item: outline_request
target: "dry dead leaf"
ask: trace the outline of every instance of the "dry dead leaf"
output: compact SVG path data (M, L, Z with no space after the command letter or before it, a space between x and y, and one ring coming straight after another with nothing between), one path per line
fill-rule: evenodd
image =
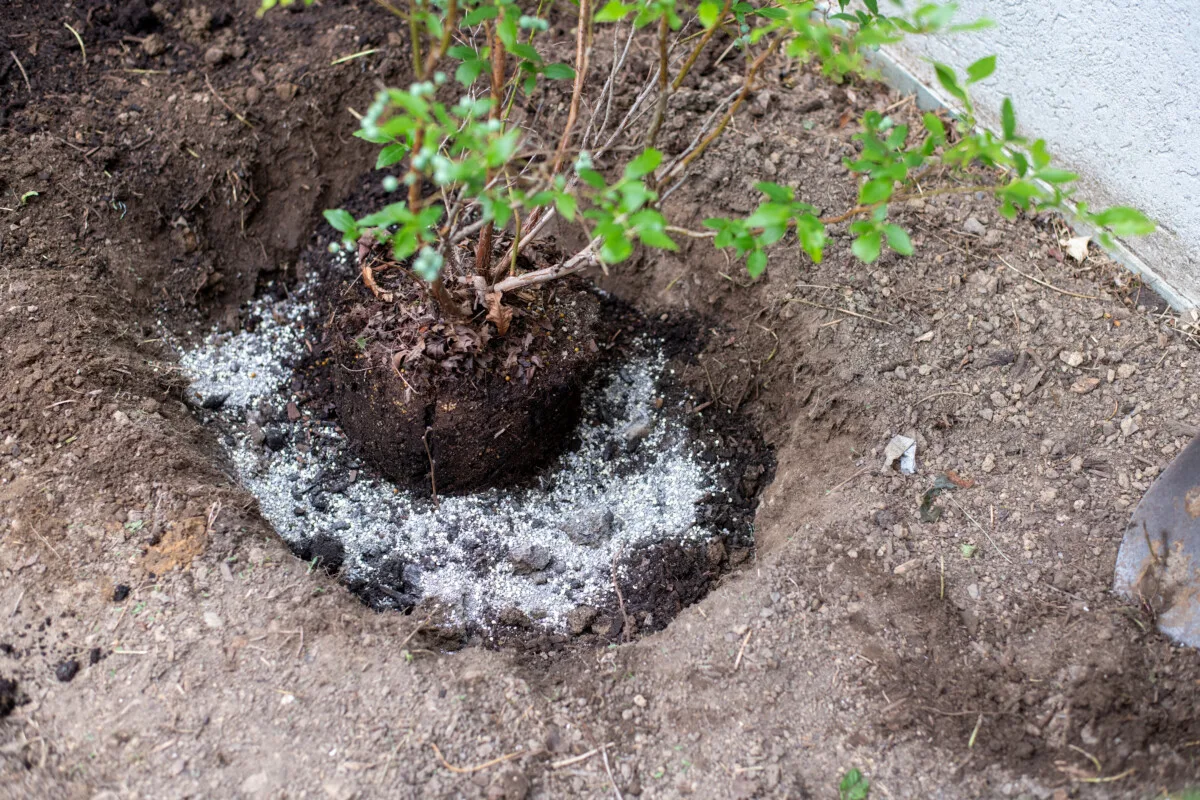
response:
M1076 237L1070 238L1060 243L1067 254L1078 262L1082 262L1086 259L1088 252L1088 244L1091 238L1087 236Z
M502 304L502 293L494 292L486 295L486 303L488 310L486 320L495 324L499 335L504 336L508 331L513 315L513 309Z

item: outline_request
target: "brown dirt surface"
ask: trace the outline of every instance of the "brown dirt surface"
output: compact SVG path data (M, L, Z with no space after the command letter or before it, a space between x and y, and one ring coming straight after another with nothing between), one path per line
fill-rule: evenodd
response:
M896 211L914 233L918 256L862 267L839 235L818 267L784 246L757 283L701 241L672 256L643 256L598 283L654 318L704 320L691 349L672 362L678 379L714 401L696 419L741 412L775 449L775 475L763 474L754 552L662 630L627 644L559 649L446 649L416 616L371 611L321 570L309 570L265 525L187 406L165 329L186 339L217 325L237 329L243 304L271 280L285 286L304 270L304 249L322 246L319 212L346 198L373 160L345 108L365 109L378 81L403 80L407 60L388 13L362 1L255 17L251 4L124 1L63 5L13 0L0 28L0 501L0 675L20 685L17 704L0 723L0 797L612 797L812 797L832 797L845 770L861 768L878 796L905 798L1144 798L1200 780L1200 657L1154 632L1152 613L1110 595L1111 571L1126 519L1143 491L1199 426L1200 352L1156 299L1096 250L1081 265L1063 257L1064 227L1054 219L1004 221L986 196L931 196ZM831 212L851 206L855 189L840 160L854 150L850 117L872 107L906 119L913 106L872 84L832 85L778 64L744 116L667 203L681 224L751 209L760 178L798 185L804 198ZM702 112L740 80L737 65L706 63L673 98L677 109ZM918 475L881 472L882 449L895 433L917 440ZM935 477L951 470L975 484L939 495L940 520L922 523L917 507ZM174 533L206 544L153 570L144 559ZM687 142L670 113L661 140L668 151ZM333 66L335 58L374 47L379 53ZM73 660L79 672L63 683L55 668ZM666 575L694 553L662 559Z

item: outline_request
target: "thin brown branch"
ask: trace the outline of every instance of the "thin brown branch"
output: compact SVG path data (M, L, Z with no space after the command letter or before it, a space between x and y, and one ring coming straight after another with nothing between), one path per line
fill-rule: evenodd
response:
M445 55L450 43L452 34L456 30L458 13L457 0L449 0L446 16L442 23L442 36L436 47L429 52L426 59L423 71L425 75L432 75L440 59Z
M732 0L726 0L717 22L710 28L706 30L695 47L691 52L672 84L672 90L678 90L694 65L697 59L715 34L720 28L722 23L729 13L731 6Z
M579 17L576 44L575 75L568 115L555 157L552 163L551 174L558 174L570 139L571 133L577 118L582 95L587 68L588 56L588 32L591 21L591 0L580 0Z
M766 61L775 51L782 41L780 37L771 42L768 48L749 64L743 84L739 94L713 131L708 134L705 138L664 177L674 183L678 182L682 174L693 161L705 152L710 145L720 136L731 121L750 92L755 78L758 72Z
M669 26L668 15L664 14L660 19L658 35L659 66L658 71L658 96L653 119L646 135L645 142L646 147L653 147L665 115L670 94L671 88L669 81L669 55L668 44Z

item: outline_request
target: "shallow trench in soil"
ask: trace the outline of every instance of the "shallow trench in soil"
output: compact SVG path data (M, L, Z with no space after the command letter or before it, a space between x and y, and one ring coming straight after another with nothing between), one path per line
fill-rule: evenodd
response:
M373 609L428 614L466 642L498 641L531 633L551 634L558 643L568 634L613 642L661 628L684 607L703 597L721 574L745 560L751 551L756 494L769 477L770 455L749 423L726 412L705 416L701 401L676 382L667 343L650 323L609 352L584 391L581 420L562 453L538 474L513 486L439 498L428 489L395 484L362 459L336 419L304 407L303 377L320 312L321 282L348 279L353 269L337 258L329 270L283 292L269 285L247 310L245 327L236 333L214 331L180 353L181 370L192 381L186 395L202 423L216 431L232 473L257 500L261 514L297 556L334 575Z

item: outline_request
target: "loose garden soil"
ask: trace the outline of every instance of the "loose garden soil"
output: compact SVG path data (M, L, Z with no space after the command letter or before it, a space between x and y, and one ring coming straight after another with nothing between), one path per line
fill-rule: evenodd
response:
M1200 357L1191 334L1139 283L1094 250L1079 264L1063 254L1064 227L1054 219L1004 221L985 195L932 196L896 210L917 243L917 256L862 267L839 235L820 266L783 247L757 283L702 241L591 276L596 286L658 322L672 379L663 399L694 437L719 418L774 451L738 479L742 497L758 496L753 551L728 549L719 572L696 562L709 551L676 549L643 558L650 580L710 573L703 585L679 583L667 615L652 607L625 610L646 627L635 637L512 637L497 647L473 646L425 612L376 611L288 549L244 484L221 430L195 409L178 359L216 328L237 336L263 301L300 291L331 232L318 220L357 189L374 156L350 131L380 81L405 81L406 52L389 15L370 3L331 4L255 18L251 4L98 0L69 7L22 0L6 5L0 39L0 710L0 796L612 797L834 797L841 773L857 766L884 797L1148 797L1200 781L1200 657L1155 632L1153 612L1111 596L1111 571L1125 522L1142 492L1200 425ZM913 104L872 83L837 86L782 60L765 73L745 115L666 204L675 220L697 229L705 216L749 211L761 178L797 185L803 198L832 213L853 205L854 185L840 161L855 150L853 119L871 107L908 120ZM707 62L677 92L660 141L670 153L687 145L681 112L704 113L742 78L737 64ZM882 450L895 433L917 440L917 475L881 471ZM553 94L525 109L532 131L550 131L566 100ZM939 475L957 487L935 498L940 517L923 522L920 499ZM635 45L630 56L643 74L656 55ZM612 45L598 40L594 68L602 75Z

